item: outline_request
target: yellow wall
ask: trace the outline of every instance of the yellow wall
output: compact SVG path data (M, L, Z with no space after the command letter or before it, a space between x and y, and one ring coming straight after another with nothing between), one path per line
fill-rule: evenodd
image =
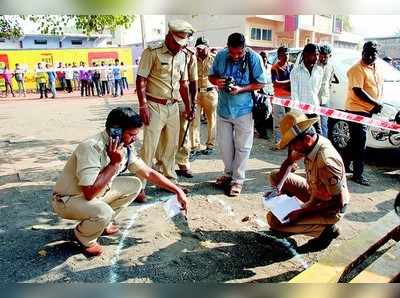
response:
M132 65L132 53L130 48L95 48L93 49L59 49L49 50L45 49L35 50L0 50L0 69L2 69L5 63L8 61L8 65L11 71L14 71L16 62L28 69L28 71L25 76L25 85L26 89L36 89L36 83L34 75L34 71L39 62L49 63L57 67L59 62L63 62L64 64L76 62L78 66L80 61L85 62L87 66L90 58L91 62L99 62L104 61L107 63L113 62L116 57L126 65ZM133 71L130 67L128 70L128 82L133 83ZM4 79L0 77L0 88L3 88L4 84ZM17 86L15 79L13 77L13 87L16 88Z

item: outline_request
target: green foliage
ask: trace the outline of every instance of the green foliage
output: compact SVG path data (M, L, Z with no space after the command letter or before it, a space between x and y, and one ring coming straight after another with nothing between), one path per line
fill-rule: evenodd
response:
M19 22L19 18L14 16L8 16L0 15L0 38L4 38L11 39L20 37L23 33L22 29Z
M114 32L120 25L128 29L134 20L134 16L130 15L31 15L28 19L38 24L38 28L42 34L64 35L65 31L68 26L73 26L78 31L88 36L95 34L100 34L106 32Z

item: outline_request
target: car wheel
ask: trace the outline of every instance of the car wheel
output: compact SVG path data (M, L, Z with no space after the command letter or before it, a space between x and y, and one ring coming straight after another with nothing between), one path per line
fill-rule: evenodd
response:
M350 127L348 123L342 120L339 120L332 125L330 136L331 141L335 147L342 149L346 148L349 144L350 140Z

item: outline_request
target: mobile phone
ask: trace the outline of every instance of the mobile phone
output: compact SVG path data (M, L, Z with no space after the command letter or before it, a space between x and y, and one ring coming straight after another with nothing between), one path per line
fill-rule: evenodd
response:
M122 129L120 128L110 128L110 135L113 140L116 140L118 136L119 143L120 141L121 143L122 133Z

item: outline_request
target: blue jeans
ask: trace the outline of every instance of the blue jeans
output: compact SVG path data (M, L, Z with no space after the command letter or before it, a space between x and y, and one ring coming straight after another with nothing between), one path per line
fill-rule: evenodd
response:
M120 79L115 79L115 89L114 96L118 96L118 88L119 86L120 92L119 96L120 94L121 96L123 95L123 91L122 80Z
M53 99L54 97L55 99L56 93L56 86L55 88L56 82L54 81L49 81L49 88L51 91Z
M321 115L320 116L321 127L322 135L327 138L328 138L328 117ZM327 105L321 105L321 107L327 107Z
M273 119L273 131L274 139L275 143L278 143L280 141L281 137L280 129L280 125L279 125L281 120L285 114L285 107L274 104L273 105L272 115Z

